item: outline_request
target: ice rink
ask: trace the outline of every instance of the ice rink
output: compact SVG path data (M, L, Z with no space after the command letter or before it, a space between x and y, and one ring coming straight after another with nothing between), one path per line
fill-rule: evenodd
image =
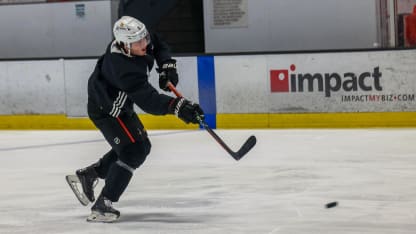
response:
M85 219L90 214L90 206L84 207L78 202L64 179L65 175L94 162L109 149L99 131L0 131L0 234L7 234L42 234L112 234L116 233L171 234L241 234L342 234L350 233L371 234L413 234L416 230L416 129L355 129L351 130L216 130L218 134L235 150L253 133L259 142L240 162L235 161L204 131L148 131L153 145L152 151L144 165L136 171L130 185L119 202L114 206L122 212L119 223L109 224L86 223ZM337 200L338 206L326 210L325 204ZM104 184L100 180L96 194Z

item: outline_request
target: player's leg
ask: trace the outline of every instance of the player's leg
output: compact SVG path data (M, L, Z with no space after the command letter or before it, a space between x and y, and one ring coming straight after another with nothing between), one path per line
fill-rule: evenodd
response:
M92 212L87 220L94 222L112 222L118 219L120 215L119 211L113 208L112 202L117 202L127 187L131 179L135 169L137 169L145 160L150 148L150 143L148 142L137 142L125 147L120 153L119 160L111 166L102 191L100 195L92 208L91 207Z
M117 202L127 187L133 174L134 170L138 168L145 160L150 151L151 145L143 126L136 114L127 114L119 117L116 124L108 124L103 125L97 124L107 140L118 155L117 161L110 165L105 178L105 185L101 193L96 202L91 209L92 213L87 220L94 222L112 222L118 219L121 213L112 207L112 202Z
M98 164L95 168L95 172L96 171L99 178L104 179L106 178L110 167L111 167L112 164L118 160L118 156L115 150L112 149L104 155L98 162Z
M94 188L98 183L98 178L105 179L111 164L117 161L118 157L117 153L113 150L110 150L97 162L87 167L80 169L76 170L75 174L66 176L67 181L76 196L81 203L81 204L86 205L90 202L95 202Z

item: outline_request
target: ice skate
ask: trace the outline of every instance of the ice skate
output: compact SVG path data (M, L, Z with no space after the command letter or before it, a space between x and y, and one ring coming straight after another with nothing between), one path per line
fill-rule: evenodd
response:
M90 215L87 219L88 222L100 222L109 223L114 222L118 220L120 216L120 212L112 207L112 202L105 197L101 195L100 195L97 200L96 202L91 209L91 211L92 211Z
M94 192L94 188L98 183L98 177L96 172L93 166L90 166L85 168L77 170L75 175L66 175L66 179L70 187L82 205L86 206L90 202L95 202Z

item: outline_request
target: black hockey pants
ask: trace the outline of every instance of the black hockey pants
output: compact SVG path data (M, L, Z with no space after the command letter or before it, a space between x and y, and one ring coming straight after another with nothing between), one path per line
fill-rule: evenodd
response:
M117 118L108 115L103 113L91 103L88 104L88 113L90 118L94 123L96 127L100 130L109 144L113 148L101 158L96 169L99 177L106 180L101 194L113 202L117 202L129 183L134 171L144 162L151 149L151 145L144 127L136 113L132 112L128 113L123 113Z

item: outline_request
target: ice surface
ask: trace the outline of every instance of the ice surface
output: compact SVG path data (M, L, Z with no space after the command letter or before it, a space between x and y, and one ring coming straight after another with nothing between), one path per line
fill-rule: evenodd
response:
M136 171L129 187L119 202L114 205L122 212L120 222L113 224L92 224L85 221L90 212L90 206L84 208L75 197L63 177L95 161L110 148L98 131L0 131L0 233L87 234L125 233L162 234L190 233L213 234L238 234L243 233L258 234L324 234L354 233L367 234L416 233L416 129L370 129L366 130L215 130L233 150L237 150L252 133L258 138L258 144L240 161L234 161L205 131L149 131L153 146L152 151L144 165ZM338 207L326 209L325 204L338 200ZM101 180L96 192L104 185Z

